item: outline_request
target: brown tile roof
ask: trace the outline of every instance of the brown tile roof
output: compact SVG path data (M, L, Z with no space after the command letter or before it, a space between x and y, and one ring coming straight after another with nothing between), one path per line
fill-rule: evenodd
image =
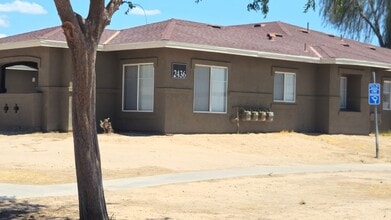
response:
M61 27L51 27L53 28L48 28L36 31L21 34L2 38L0 38L0 44L15 43L19 42L36 40L41 39L48 39L52 40L65 41L65 38L62 31L61 32Z
M167 42L178 43L193 45L201 45L204 47L210 47L227 48L237 50L276 54L317 59L322 63L322 60L345 59L369 62L383 63L391 66L391 50L347 39L342 38L311 30L306 30L300 27L281 22L273 22L228 26L220 26L174 19L118 31L110 30L105 30L100 43L104 46L109 46L133 44L140 44L142 49L143 43L158 42ZM56 27L4 38L0 38L0 44L14 43L32 40L43 40L63 41L65 40L60 27Z
M0 38L0 45L3 44L15 43L28 41L39 40L43 40L58 41L65 42L66 40L61 27L57 26L58 27L53 27L35 31L26 33L19 34L17 35ZM102 36L100 42L102 43L109 39L112 35L118 31L110 30L105 30L105 31Z

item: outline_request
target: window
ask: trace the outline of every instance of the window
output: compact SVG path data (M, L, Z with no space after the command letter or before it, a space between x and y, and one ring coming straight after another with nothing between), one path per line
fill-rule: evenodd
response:
M132 111L151 112L153 111L154 95L154 68L153 64L137 64L133 65L124 65L123 74L123 111Z
M210 66L206 66L196 65L194 73L194 112L206 112L221 113L225 113L227 108L227 87L228 69L225 67Z
M346 109L347 105L346 106L347 102L347 77L340 77L340 109Z
M295 102L296 90L296 77L295 73L279 72L275 72L274 79L274 101L277 102Z
M340 78L340 86L339 90L340 98L340 102L339 106L341 110L346 111L348 111L359 112L361 107L361 75L355 74L345 74L347 75L342 75Z
M383 86L383 109L386 110L391 110L391 81L384 81Z

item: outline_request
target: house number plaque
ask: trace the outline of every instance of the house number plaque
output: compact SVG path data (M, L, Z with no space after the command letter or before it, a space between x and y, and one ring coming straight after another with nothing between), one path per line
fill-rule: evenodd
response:
M175 79L186 79L187 73L187 69L186 64L182 64L174 63L172 65L172 78Z

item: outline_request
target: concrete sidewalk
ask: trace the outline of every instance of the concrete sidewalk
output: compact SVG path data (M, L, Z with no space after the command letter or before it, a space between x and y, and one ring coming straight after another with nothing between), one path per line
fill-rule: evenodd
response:
M289 166L266 166L246 168L231 169L204 171L181 173L177 173L153 176L110 180L104 181L104 186L105 190L122 190L134 188L138 188L158 186L172 184L176 184L193 182L245 177L271 175L269 174L278 175L312 173L342 172L361 171L391 171L391 164L341 164L337 165L311 165ZM27 185L5 184L0 184L0 199L13 198L30 198L37 197L60 196L77 195L77 186L74 182L69 184L45 185Z

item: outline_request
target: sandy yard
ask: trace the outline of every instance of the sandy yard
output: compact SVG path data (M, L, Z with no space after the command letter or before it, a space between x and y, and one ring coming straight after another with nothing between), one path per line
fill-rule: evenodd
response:
M307 173L303 174L275 175L227 179L106 192L109 215L116 219L349 219L391 219L391 173L380 172L369 172ZM281 133L254 134L146 136L126 134L99 135L104 179L111 179L205 170L212 170L277 165L293 165L391 163L391 136L380 136L380 159L375 159L374 136L320 135L312 135L284 132ZM0 151L0 183L29 184L51 184L75 182L72 134L56 133L36 134L0 135L1 146ZM0 219L77 219L77 196L18 199L0 198Z

